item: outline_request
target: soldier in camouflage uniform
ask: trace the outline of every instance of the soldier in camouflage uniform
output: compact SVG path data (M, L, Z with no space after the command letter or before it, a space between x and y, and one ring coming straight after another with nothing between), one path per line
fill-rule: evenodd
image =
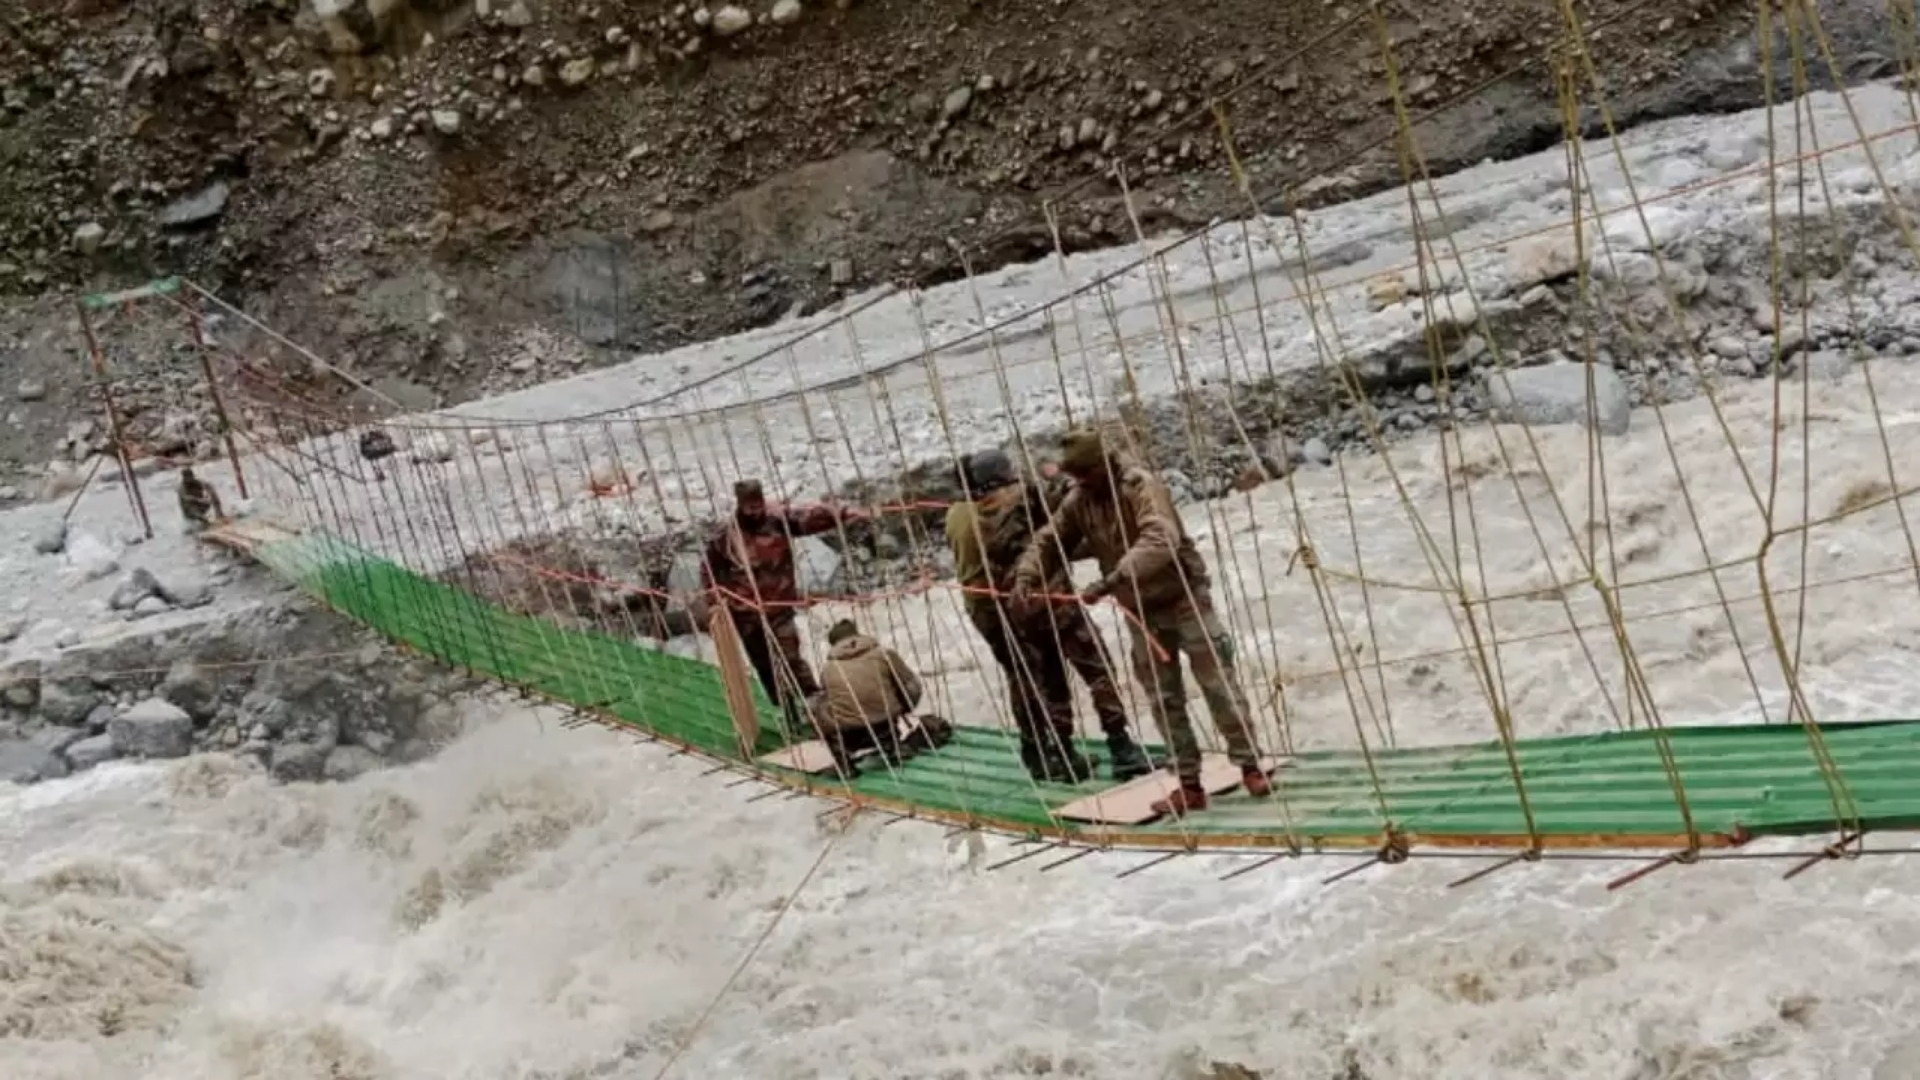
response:
M711 539L702 562L703 579L714 604L724 605L734 616L744 651L765 691L787 718L789 738L806 738L806 702L822 690L802 652L797 623L799 593L791 538L820 534L857 517L853 512L818 506L802 511L770 509L759 481L747 480L735 484L736 508L734 515Z
M1014 592L1018 604L1062 569L1062 553L1087 554L1097 559L1103 578L1080 595L1085 604L1111 597L1131 613L1132 663L1137 681L1151 689L1155 717L1172 750L1179 788L1153 808L1162 813L1182 814L1207 808L1208 797L1200 778L1201 749L1188 714L1181 656L1186 658L1233 761L1241 768L1245 790L1258 798L1270 794L1271 783L1260 766L1247 699L1235 676L1233 641L1212 610L1207 568L1183 526L1164 481L1092 430L1071 431L1063 440L1062 468L1076 483L1049 523L1040 528L1015 567ZM1154 656L1154 642L1167 652L1164 660Z
M1073 750L1074 716L1069 670L1078 675L1087 687L1108 746L1114 779L1124 781L1143 776L1157 767L1132 737L1123 700L1113 677L1114 667L1098 630L1079 606L1042 607L1032 611L1015 611L1000 599L1011 589L1013 566L1030 540L1034 528L1064 496L1065 483L1021 482L1011 461L1002 451L985 451L968 461L967 471L975 502L955 504L948 513L947 534L962 584L973 590L966 595L969 616L1006 672L1016 722L1021 731L1023 759L1037 780L1076 783L1090 776L1094 765Z

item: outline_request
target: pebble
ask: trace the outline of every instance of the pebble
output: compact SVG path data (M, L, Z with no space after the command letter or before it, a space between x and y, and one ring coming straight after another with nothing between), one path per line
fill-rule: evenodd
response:
M784 26L796 23L802 17L802 5L800 0L777 0L772 9L770 15L771 20L774 24Z
M446 109L432 110L431 120L435 130L444 135L452 136L460 131L462 122L461 114L456 110Z
M720 37L730 37L750 28L753 23L753 16L744 8L734 5L726 5L714 11L711 17L711 30Z

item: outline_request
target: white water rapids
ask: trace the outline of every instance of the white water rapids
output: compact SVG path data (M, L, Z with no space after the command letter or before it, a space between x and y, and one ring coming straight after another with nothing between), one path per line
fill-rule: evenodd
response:
M1740 862L1665 869L1618 893L1603 886L1627 866L1572 863L1514 867L1457 890L1446 884L1485 864L1423 859L1322 886L1344 859L1279 864L1221 883L1232 862L1193 856L1117 881L1141 856L1089 857L1043 873L1044 857L985 874L1007 846L976 854L929 826L856 821L703 1025L696 1022L835 833L813 802L751 798L692 760L476 702L471 732L432 761L336 785L277 785L223 757L108 768L0 795L0 1076L12 1080L477 1080L654 1077L690 1035L673 1077L929 1080L1034 1076L1192 1080L1229 1061L1276 1079L1910 1080L1920 1074L1920 858L1868 858L1781 880L1785 862ZM1909 664L1920 613L1909 574L1810 593L1806 680L1824 718L1920 714ZM1661 619L1654 609L1701 597L1705 579L1691 576L1635 602L1655 696L1687 718L1751 718L1751 691L1718 611ZM1609 445L1612 466L1635 478L1637 572L1650 577L1700 561L1678 519L1658 427L1636 415L1634 433ZM1883 467L1860 376L1816 389L1815 518ZM1504 652L1510 689L1534 735L1594 724L1599 703L1564 637ZM1700 402L1669 411L1717 557L1754 540L1756 519ZM1438 661L1397 698L1402 743L1486 737L1466 676ZM1901 534L1887 507L1842 520L1812 544L1810 574L1833 579L1898 561ZM1296 737L1325 746L1350 729L1335 682L1305 680L1294 692ZM1374 613L1398 652L1445 643L1429 595L1412 593ZM1407 544L1376 458L1349 470L1372 494L1361 520L1368 544ZM1731 390L1726 414L1741 440L1770 426L1767 386ZM1323 665L1321 634L1248 633L1301 671ZM1327 469L1302 479L1309 517L1330 528L1344 518ZM1405 477L1417 499L1446 499L1424 443L1404 447ZM1559 480L1581 475L1579 429L1554 429L1541 442ZM1896 366L1880 382L1885 409L1919 416L1920 383ZM1520 539L1498 534L1507 585L1544 572ZM942 658L953 710L980 708L966 662ZM1559 605L1511 601L1507 632L1551 627ZM1911 461L1920 424L1888 422L1896 461ZM1502 475L1474 481L1500 520ZM1280 583L1280 609L1303 610L1298 577ZM1226 517L1236 545L1272 534ZM1798 492L1803 458L1790 449L1783 489ZM1757 604L1739 607L1750 644Z

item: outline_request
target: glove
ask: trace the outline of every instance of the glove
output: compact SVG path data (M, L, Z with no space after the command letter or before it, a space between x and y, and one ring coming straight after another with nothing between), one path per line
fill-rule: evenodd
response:
M1088 605L1093 605L1098 603L1109 595L1112 589L1111 582L1104 578L1082 591L1079 598L1081 603Z

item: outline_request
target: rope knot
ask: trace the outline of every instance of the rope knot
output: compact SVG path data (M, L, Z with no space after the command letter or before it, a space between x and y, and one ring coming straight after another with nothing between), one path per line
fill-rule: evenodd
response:
M1313 571L1319 568L1317 557L1310 545L1302 542L1294 551L1290 557L1287 565L1286 574L1290 575L1295 567L1296 563L1303 566L1309 571Z

